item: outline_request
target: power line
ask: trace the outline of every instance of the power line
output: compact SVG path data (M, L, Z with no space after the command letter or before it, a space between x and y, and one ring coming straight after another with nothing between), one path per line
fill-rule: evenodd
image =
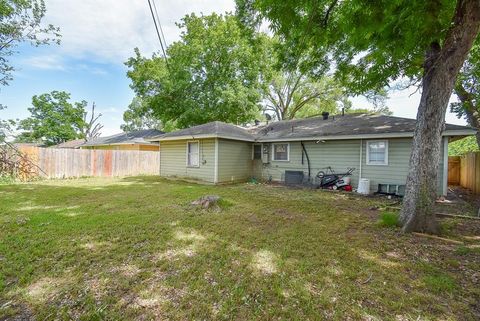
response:
M156 31L161 47L164 57L164 58L168 69L169 67L165 50L162 40L154 13L150 0L148 0L148 2L150 10L155 27Z
M156 5L156 1L154 0L152 0L153 6L155 12L159 27L160 31L163 41L165 48L168 48L163 31L163 30L160 19L158 13Z

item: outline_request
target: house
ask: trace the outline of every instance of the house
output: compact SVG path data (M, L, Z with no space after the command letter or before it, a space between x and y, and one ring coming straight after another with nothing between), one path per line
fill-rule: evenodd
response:
M64 142L56 145L50 146L50 148L70 149L77 149L81 147L85 142L85 139L81 138L83 139L77 139Z
M370 179L370 191L376 191L379 184L405 184L408 172L413 134L416 121L412 119L380 115L354 114L347 114L343 116L319 117L275 122L265 125L247 129L238 126L217 121L165 134L151 140L160 142L160 175L197 179L211 183L221 183L245 181L252 177L269 181L285 181L285 171L302 171L304 180L315 183L317 172L329 166L337 172L343 172L350 168L355 168L352 177L352 185L357 186L360 178ZM475 133L475 129L469 127L446 124L443 139L439 172L438 195L447 193L448 159L448 142Z
M129 150L152 151L159 151L159 142L150 141L149 139L163 134L163 132L155 129L148 129L146 130L141 130L118 134L110 136L97 138L84 143L80 148L83 149L92 149L115 150Z

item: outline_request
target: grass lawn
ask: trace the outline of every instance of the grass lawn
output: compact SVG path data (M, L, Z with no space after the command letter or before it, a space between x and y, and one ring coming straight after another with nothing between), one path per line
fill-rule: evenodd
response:
M260 185L208 186L166 180L156 177L134 177L119 179L88 179L41 182L0 186L0 319L22 319L51 320L55 319L110 320L207 320L211 319L260 320L478 320L480 316L480 222L461 220L443 220L447 237L465 241L465 246L400 233L397 228L381 227L377 221L381 212L370 209L387 201L376 198L362 198L354 195ZM219 194L223 199L220 211L203 211L190 207L189 202L207 194Z

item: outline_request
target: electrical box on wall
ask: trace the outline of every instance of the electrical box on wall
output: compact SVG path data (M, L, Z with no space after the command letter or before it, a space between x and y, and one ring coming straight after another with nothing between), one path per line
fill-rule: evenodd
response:
M265 163L269 163L270 157L270 145L268 144L263 144L262 159L262 163L267 164Z

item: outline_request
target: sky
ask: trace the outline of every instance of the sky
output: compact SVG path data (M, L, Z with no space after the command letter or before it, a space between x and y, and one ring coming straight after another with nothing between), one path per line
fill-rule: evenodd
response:
M134 95L129 86L130 82L126 75L127 67L123 64L133 53L134 48L138 47L143 55L148 56L160 48L149 9L147 0L46 0L47 11L45 22L60 27L62 36L60 45L52 45L37 47L23 45L18 48L19 53L10 58L16 70L13 74L14 79L9 86L0 88L0 103L9 108L0 111L0 119L21 119L30 116L27 108L31 106L31 96L58 90L71 93L73 101L85 100L96 105L96 110L102 113L101 121L104 126L101 136L107 136L120 132L120 126L123 122L122 117ZM212 12L223 13L227 11L233 12L235 8L234 0L155 0L167 45L179 39L180 31L175 24L185 15L193 12L207 14ZM415 118L420 94L413 89L390 93L388 105L395 116ZM354 108L363 108L369 105L364 98L352 98ZM446 119L449 123L466 124L465 120L457 119L455 115L448 113Z

